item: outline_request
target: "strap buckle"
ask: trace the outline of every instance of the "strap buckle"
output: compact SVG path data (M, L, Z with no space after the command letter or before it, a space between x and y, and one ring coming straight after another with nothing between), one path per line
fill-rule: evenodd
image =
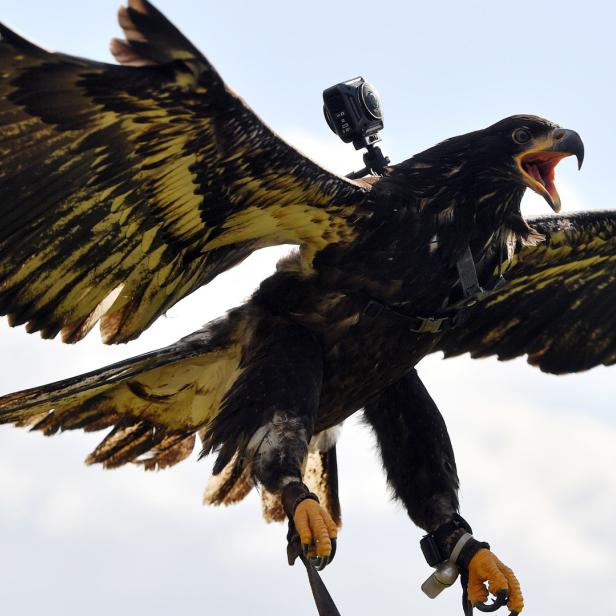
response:
M455 325L454 319L448 316L438 317L419 317L404 315L375 300L370 300L364 308L362 314L370 318L375 318L384 312L389 315L404 323L408 330L415 333L427 334L425 333L436 334L441 333L449 329Z
M443 330L443 324L450 320L448 317L442 317L438 318L430 317L416 317L416 319L420 321L421 325L417 328L410 328L411 331L418 333L431 333L433 334L440 333L445 330Z

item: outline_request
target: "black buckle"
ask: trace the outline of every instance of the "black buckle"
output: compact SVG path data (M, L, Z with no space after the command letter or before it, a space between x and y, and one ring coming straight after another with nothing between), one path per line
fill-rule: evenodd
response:
M447 557L442 555L437 542L433 535L427 533L420 541L420 547L426 561L429 566L434 567L447 559Z
M424 334L428 333L433 334L441 333L449 329L455 325L454 320L450 317L446 316L442 317L415 317L402 314L375 300L369 300L361 314L370 318L375 318L385 311L392 316L402 321L406 322L406 325L411 332Z
M411 331L418 333L430 333L435 334L444 331L444 324L448 325L449 317L444 317L438 318L430 317L426 318L422 317L416 317L421 323L418 328L411 328Z

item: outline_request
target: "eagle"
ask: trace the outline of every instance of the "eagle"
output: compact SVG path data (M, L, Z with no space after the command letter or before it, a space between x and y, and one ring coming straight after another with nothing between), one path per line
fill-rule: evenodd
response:
M290 563L299 555L322 568L333 559L341 518L337 487L336 437L340 423L361 408L375 433L389 483L414 523L427 532L421 546L430 565L454 561L462 573L465 606L483 605L490 591L516 615L524 606L516 575L479 539L459 513L457 470L445 423L414 368L429 353L507 359L522 356L543 371L562 375L616 362L616 313L610 309L616 298L616 211L562 214L553 171L563 157L576 156L580 166L585 152L579 134L534 115L514 115L480 130L449 139L385 169L383 175L352 180L330 173L289 146L268 128L226 84L205 57L148 0L132 0L118 11L124 38L111 41L115 65L45 51L0 24L0 311L12 325L72 344L81 340L98 322L104 344L133 341L174 304L263 247L292 243L297 247L243 305L171 345L92 372L0 397L0 422L52 434L65 430L108 431L86 461L111 468L134 462L149 470L166 468L190 456L199 437L202 456L217 454L206 496L210 504L233 504L259 486L266 518L290 521ZM519 207L527 187L544 197L556 214L525 221Z

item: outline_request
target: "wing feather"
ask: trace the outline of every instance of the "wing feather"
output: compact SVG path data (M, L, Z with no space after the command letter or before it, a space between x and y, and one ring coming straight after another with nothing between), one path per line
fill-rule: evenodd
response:
M168 347L126 360L87 374L0 397L0 424L13 424L52 435L60 431L79 429L93 431L112 428L86 460L90 463L100 463L109 468L130 462L144 465L148 469L160 468L178 462L193 451L196 432L204 429L218 413L226 393L241 371L242 350L248 341L243 335L242 320L237 318L218 321Z
M547 239L536 246L517 246L513 257L502 265L506 282L467 310L468 318L462 326L445 334L438 346L448 356L470 352L472 357L496 356L503 361L527 354L529 362L544 371L558 374L585 370L601 364L608 365L616 363L616 211L603 211L547 217L533 220L531 225ZM496 280L498 262L494 259L490 267Z
M332 243L352 241L366 188L328 173L281 141L230 91L204 56L146 0L131 0L118 14L126 39L111 44L117 59L129 66L109 65L42 50L0 25L0 217L0 314L8 314L11 325L27 324L28 331L40 331L45 338L61 334L66 343L78 341L100 320L105 343L123 342L136 337L172 305L258 248L281 243L301 244L307 269L315 253Z

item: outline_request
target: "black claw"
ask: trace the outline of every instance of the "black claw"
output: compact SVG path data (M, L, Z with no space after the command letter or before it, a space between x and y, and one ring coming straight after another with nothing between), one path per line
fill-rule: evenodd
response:
M315 556L309 559L311 563L317 571L322 571L327 565L331 563L335 555L336 551L337 543L336 538L331 538L331 545L332 547L330 555L321 557ZM303 552L305 557L307 557L308 549L313 546L303 545Z
M317 571L319 571L323 570L328 563L328 557L313 557L315 558L311 558L311 562Z
M484 612L493 612L497 610L502 606L506 605L508 598L508 590L502 590L496 593L495 601L491 604L481 603L476 604L475 606L479 611Z
M329 562L330 564L333 560L336 553L337 543L337 539L332 537L331 542L332 548L331 553L329 557Z
M310 548L310 545L308 544L302 544L302 551L304 556L306 557L308 556L308 552Z

